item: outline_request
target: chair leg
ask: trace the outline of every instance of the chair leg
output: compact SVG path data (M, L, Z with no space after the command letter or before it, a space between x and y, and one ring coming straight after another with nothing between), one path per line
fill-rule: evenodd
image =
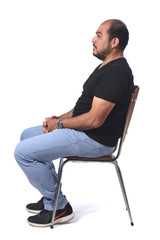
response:
M134 224L132 218L131 212L130 210L129 203L128 201L126 192L123 180L122 175L120 168L121 167L119 167L117 162L112 162L114 165L115 166L118 177L122 192L126 207L126 208L128 211L129 216L131 225L132 227Z
M59 194L61 186L62 171L63 169L64 163L65 163L63 158L60 159L60 160L58 172L58 177L57 188L55 196L54 205L52 217L50 228L53 229L55 216L56 214L57 205L58 201Z

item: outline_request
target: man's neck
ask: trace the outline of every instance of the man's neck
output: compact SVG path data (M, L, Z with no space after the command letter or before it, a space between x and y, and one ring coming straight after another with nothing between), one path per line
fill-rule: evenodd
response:
M123 56L124 58L123 53L119 53L119 54L107 56L103 62L100 66L99 69L110 62L119 58L123 58Z

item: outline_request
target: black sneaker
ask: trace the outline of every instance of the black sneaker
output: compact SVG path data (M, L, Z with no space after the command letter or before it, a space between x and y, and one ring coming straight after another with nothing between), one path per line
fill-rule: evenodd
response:
M32 216L28 218L28 222L31 226L40 227L47 227L51 225L51 223L53 211L50 211L43 209L38 215ZM71 206L69 203L64 207L66 208L61 209L56 211L56 214L54 224L60 224L66 222L70 220L74 217L74 214Z
M43 210L44 209L43 198L44 200L43 196L37 203L32 203L27 205L26 208L28 212L32 213L37 214Z

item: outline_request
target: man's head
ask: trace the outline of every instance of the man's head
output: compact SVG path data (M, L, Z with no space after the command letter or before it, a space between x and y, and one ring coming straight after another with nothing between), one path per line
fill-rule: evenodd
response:
M100 59L104 61L105 60L107 56L115 54L122 53L123 55L123 52L128 43L129 38L129 34L128 30L126 26L122 21L115 19L110 19L112 20L108 20L102 23L96 32L96 36L92 39L93 47L94 45L93 51L93 55Z

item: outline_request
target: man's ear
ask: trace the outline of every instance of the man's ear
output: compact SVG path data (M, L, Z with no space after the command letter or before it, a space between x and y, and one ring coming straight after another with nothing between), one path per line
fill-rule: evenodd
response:
M116 48L117 47L119 43L119 39L116 37L112 39L111 44L112 48Z

